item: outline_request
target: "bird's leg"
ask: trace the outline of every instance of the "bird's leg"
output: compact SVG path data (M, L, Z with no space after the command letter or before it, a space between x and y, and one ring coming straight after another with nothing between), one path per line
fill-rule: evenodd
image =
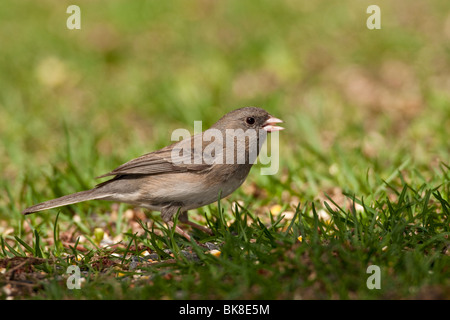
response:
M191 241L191 239L190 235L183 230L183 229L178 226L175 226L175 232L176 232L187 239L189 241ZM170 229L174 227L174 223L173 221L170 221L166 222Z
M197 229L210 235L214 235L214 234L211 229L204 226L198 224L189 220L188 217L187 211L185 211L180 213L178 218L181 223L189 225L192 227Z
M174 223L173 218L178 211L180 210L180 206L174 205L168 205L170 206L163 207L161 210L161 216L163 220L164 221L165 221L169 228L173 229L175 224ZM175 227L175 232L176 232L184 237L189 241L191 241L191 238L189 234L185 232L182 228L177 225ZM181 212L180 216L184 213L182 212Z

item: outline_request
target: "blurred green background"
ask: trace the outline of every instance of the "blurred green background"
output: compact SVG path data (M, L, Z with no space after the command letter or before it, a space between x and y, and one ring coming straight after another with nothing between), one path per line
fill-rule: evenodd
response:
M378 1L381 11L381 30L369 30L366 26L368 1L349 1L334 3L327 1L203 1L78 1L81 11L81 30L69 30L66 26L68 1L2 1L0 8L0 179L1 186L0 215L7 217L31 202L23 197L32 180L39 201L53 196L44 175L56 181L55 170L68 171L68 156L78 171L79 181L88 181L83 187L91 187L96 183L91 179L132 158L168 144L173 129L182 127L192 130L194 120L204 120L207 126L232 109L250 105L262 107L284 120L286 129L281 135L281 169L284 184L271 195L280 198L283 191L300 198L312 199L333 187L364 194L370 192L370 179L385 179L403 163L418 170L425 180L431 180L440 161L449 163L450 93L450 3L446 1ZM62 186L61 194L81 189L63 177L56 184ZM270 178L250 176L264 189L272 182Z
M20 210L34 203L95 186L94 177L107 172L124 162L168 144L172 130L179 128L193 129L194 120L203 120L206 128L231 109L247 106L259 106L285 121L286 130L280 133L281 168L276 177L260 176L256 170L233 199L259 199L261 204L302 202L323 199L323 194L341 194L344 190L373 200L383 192L389 192L382 181L395 182L392 178L400 168L409 184L417 186L427 182L433 187L442 183L442 163L450 164L450 2L446 0L390 1L381 0L313 1L294 0L164 1L43 1L0 1L0 234L12 225L20 229ZM373 3L381 7L381 30L368 30L366 8ZM66 10L71 3L81 7L81 30L70 30L65 26L69 15Z

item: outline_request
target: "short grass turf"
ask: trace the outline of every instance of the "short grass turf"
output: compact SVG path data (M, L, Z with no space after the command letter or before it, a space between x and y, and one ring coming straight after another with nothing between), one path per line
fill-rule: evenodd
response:
M450 157L450 82L448 1L380 1L382 29L369 31L366 26L368 2L290 1L233 1L114 1L80 2L82 30L67 30L66 3L50 1L1 2L0 18L0 165L0 299L430 299L449 299ZM190 218L213 229L214 237L188 229L198 243L188 242L164 226L158 213L107 202L93 201L23 217L19 212L29 205L95 186L96 177L133 158L169 144L172 130L179 128L193 129L194 120L203 120L204 129L231 109L251 105L262 107L285 121L279 144L279 171L274 175L261 175L262 164L256 164L243 186L228 198L190 213ZM74 274L72 268L80 273L80 289L70 289Z

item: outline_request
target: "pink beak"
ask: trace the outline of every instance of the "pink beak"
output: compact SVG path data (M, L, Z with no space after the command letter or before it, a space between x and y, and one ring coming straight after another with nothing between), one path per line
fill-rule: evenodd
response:
M283 121L279 119L272 116L270 116L269 119L266 120L262 128L268 132L284 130L284 128L276 125L278 123L282 123Z

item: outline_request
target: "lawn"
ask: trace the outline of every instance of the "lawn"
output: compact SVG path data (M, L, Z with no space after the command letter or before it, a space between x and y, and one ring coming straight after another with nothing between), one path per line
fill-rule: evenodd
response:
M67 2L46 0L42 1L2 1L0 12L0 299L440 299L450 299L450 2L442 0L390 1L256 1L79 1L81 29L67 29ZM173 130L184 127L193 133L194 121L202 120L205 129L230 110L246 106L260 106L284 121L285 130L279 134L279 171L273 175L261 175L262 163L255 164L243 186L221 201L190 212L190 218L213 229L214 236L187 229L196 241L189 242L165 227L158 212L105 201L92 201L24 216L20 212L33 204L93 187L102 180L93 179L134 158L170 144ZM368 30L366 7L375 3L381 8L381 29Z

